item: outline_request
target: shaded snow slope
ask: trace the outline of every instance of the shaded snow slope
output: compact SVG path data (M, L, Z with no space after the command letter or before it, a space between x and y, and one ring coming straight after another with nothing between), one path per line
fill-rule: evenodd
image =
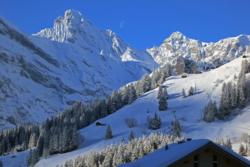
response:
M109 30L105 31L97 29L78 12L71 10L67 10L63 17L59 17L55 22L53 28L43 30L34 36L27 37L23 34L8 24L2 19L0 19L0 113L0 129L14 126L23 123L37 123L42 121L60 111L62 111L75 101L88 101L94 98L102 98L114 90L129 82L137 80L157 66L152 57L145 52L140 52L133 49L120 39L116 34Z
M215 141L218 138L225 137L229 137L233 139L240 136L244 132L248 132L249 130L243 127L249 127L250 110L250 106L247 107L238 113L239 114L225 121L216 121L211 123L207 123L202 120L202 111L204 107L210 99L216 100L219 103L223 83L234 80L237 75L239 74L241 66L242 58L238 58L216 69L199 74L194 74L190 75L186 78L181 78L180 76L170 77L167 80L164 84L168 87L168 92L169 96L168 105L169 107L167 111L159 112L158 109L158 102L157 97L158 89L156 89L146 93L133 103L124 107L118 111L102 119L98 120L99 122L109 124L112 128L114 138L110 140L106 140L104 139L106 127L98 127L94 124L80 130L80 134L85 138L83 143L80 149L69 153L57 155L39 161L37 166L42 166L45 164L49 166L55 166L56 163L62 164L67 160L85 153L86 149L89 151L93 148L93 150L100 149L111 142L118 142L123 139L127 140L131 129L135 132L136 137L153 132L147 128L147 117L152 115L156 112L161 116L162 122L162 128L157 131L169 134L171 121L175 120L172 111L176 111L176 115L183 127L183 132L184 136L197 139L204 138L210 139ZM187 90L192 86L196 87L197 91L195 95L185 98L182 97L181 93L183 88ZM132 129L128 128L125 122L125 118L133 118L137 120L138 126Z

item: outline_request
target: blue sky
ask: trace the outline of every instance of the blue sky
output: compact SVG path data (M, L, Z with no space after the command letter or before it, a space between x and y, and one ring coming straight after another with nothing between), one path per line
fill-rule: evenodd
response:
M189 37L205 41L216 41L222 38L244 34L250 34L250 0L0 0L0 16L5 18L25 33L30 34L36 32L45 27L51 27L55 18L63 14L66 9L75 9L81 11L93 24L102 29L110 28L120 36L128 43L134 47L142 49L158 45L174 31L180 31Z

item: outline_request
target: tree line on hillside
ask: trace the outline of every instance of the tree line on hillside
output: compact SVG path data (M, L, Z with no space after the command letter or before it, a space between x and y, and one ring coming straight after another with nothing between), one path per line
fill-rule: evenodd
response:
M222 87L222 91L220 103L219 108L217 108L216 102L210 100L204 109L204 114L203 119L207 122L211 122L215 120L215 118L221 119L225 119L224 118L232 113L234 109L239 108L243 108L250 99L250 84L247 80L246 78L246 74L250 72L250 64L247 60L243 60L241 67L241 70L237 79L237 82L235 83L232 82L224 83Z
M30 125L30 127L22 126L17 127L12 129L4 130L0 133L0 155L17 150L15 149L21 146L23 148L19 151L33 148L31 152L29 163L32 164L42 156L47 156L51 154L66 152L75 149L77 146L77 142L78 138L77 131L79 129L87 126L95 121L100 118L102 118L116 111L126 105L131 103L144 93L157 87L164 82L166 78L172 74L172 68L170 65L166 65L154 71L154 72L149 75L144 76L141 80L127 85L112 93L111 95L104 99L99 100L86 104L81 102L77 102L70 108L56 116L46 120L42 125L38 126L34 125ZM31 132L27 129L38 129L34 132ZM33 144L28 144L31 140ZM32 147L36 147L35 149Z
M77 157L77 158L67 161L62 165L59 167L77 167L81 166L86 167L115 167L125 163L131 162L155 150L163 147L174 142L176 142L180 140L182 138L178 138L158 133L156 133L148 136L144 136L140 138L137 138L133 139L127 143L124 142L120 144L116 145L112 145L103 150L99 152L92 152L86 155Z

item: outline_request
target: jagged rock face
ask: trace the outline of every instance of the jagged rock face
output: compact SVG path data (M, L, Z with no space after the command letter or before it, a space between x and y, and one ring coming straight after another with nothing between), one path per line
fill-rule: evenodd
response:
M226 63L234 59L235 58L249 53L250 37L245 35L241 35L237 37L224 39L214 43L207 43L192 39L185 36L179 32L175 32L168 38L158 47L154 47L147 50L149 54L150 53L157 63L162 64L168 63L175 64L178 57L182 57L196 62L197 66L202 69L207 68L214 68Z
M41 31L31 37L27 37L5 22L4 20L0 19L0 113L0 129L23 123L33 123L40 122L53 115L65 109L75 101L88 101L97 98L102 98L112 91L129 82L137 80L143 75L151 71L156 64L150 55L145 52L139 52L130 47L119 38L116 34L109 30L104 31L96 28L77 11L67 10L63 17L59 17L55 22L53 28L49 28Z

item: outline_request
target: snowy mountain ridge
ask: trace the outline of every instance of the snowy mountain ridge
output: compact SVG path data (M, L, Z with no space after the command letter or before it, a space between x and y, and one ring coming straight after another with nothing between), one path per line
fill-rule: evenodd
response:
M176 64L177 57L181 57L195 62L198 68L202 70L209 68L215 68L232 60L242 55L250 53L250 35L241 35L234 37L223 39L217 42L212 42L208 43L186 37L185 35L180 32L174 32L167 38L164 41L159 47L154 47L146 50L152 55L156 62L162 65L167 63Z
M66 10L63 16L57 18L51 28L46 28L35 34L28 37L8 24L2 18L0 21L0 59L1 67L0 74L1 78L0 95L0 113L1 111L0 124L0 128L10 127L17 124L40 122L71 105L75 101L89 101L95 98L101 98L123 85L141 78L144 74L149 73L159 66L167 63L176 64L177 58L180 57L193 61L201 71L207 68L213 68L224 64L240 56L249 54L249 36L243 35L237 37L225 39L215 43L204 43L187 37L179 32L175 32L168 38L164 42L161 46L152 48L145 51L138 51L128 45L111 30L101 30L97 28L79 12L74 10Z
M97 29L78 12L71 10L67 10L63 16L56 20L53 28L43 30L35 35L28 37L8 24L2 18L0 21L0 61L1 65L0 74L0 98L0 128L12 127L18 124L25 123L38 123L70 106L75 101L88 101L108 95L111 91L140 78L145 74L150 72L157 65L149 54L145 52L137 51L130 47L124 42L114 33L109 30L105 31Z

